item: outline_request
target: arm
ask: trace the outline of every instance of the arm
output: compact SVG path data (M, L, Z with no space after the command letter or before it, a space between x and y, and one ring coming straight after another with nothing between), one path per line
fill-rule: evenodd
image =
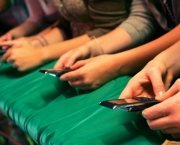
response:
M178 32L180 31L180 26L177 26L177 27L165 35L153 41L146 44L133 49L116 54L110 55L103 55L85 60L82 60L78 61L70 67L73 71L70 72L62 75L60 79L67 81L74 87L83 87L83 89L92 89L97 88L101 86L105 83L119 76L131 74L135 73L143 68L146 63L152 59L158 54L166 49L175 43L179 40L180 40L180 36ZM54 67L58 68L58 65ZM146 84L146 80L144 84Z
M149 40L151 40L154 35L154 31L156 30L156 23L144 0L133 0L131 4L130 13L129 17L118 27L110 32L102 36L97 38L96 41L93 40L82 46L69 52L62 56L58 62L55 67L68 67L75 63L77 61L75 60L85 59L91 57L98 56L96 55L109 54L119 52L132 48L132 47L146 42Z
M43 54L43 61L48 61L53 60L58 58L63 54L68 51L85 44L86 43L92 39L86 34L83 35L69 40L68 40L60 42L53 44L50 45L43 48L42 49L44 50L42 56Z
M151 12L148 7L148 6L144 0L133 0L131 4L129 17L121 24L120 24L118 28L117 28L111 32L99 38L98 39L99 42L104 50L105 53L114 53L126 50L130 48L135 47L142 44L146 43L148 41L152 40L152 38L154 38L156 30L157 30L157 24L155 20L155 19L151 13ZM109 37L110 39L112 41L109 41Z
M43 17L44 17L44 14L38 1L36 0L26 0L26 4L29 12L29 16L30 15L28 19L18 26L6 33L11 35L12 39L14 39L24 36L32 35L33 34L39 30L40 30L39 22L41 22ZM0 38L3 39L3 36ZM4 37L6 35L5 33Z
M180 40L180 33L176 33L179 32L180 32L180 25L178 25L178 26L166 34L157 39L146 44L130 50L120 53L114 55L115 58L116 56L116 62L112 65L118 66L118 62L124 62L124 64L120 66L117 76L120 75L124 75L131 74L135 73L141 69L146 63L152 59L158 54L168 48L179 40Z

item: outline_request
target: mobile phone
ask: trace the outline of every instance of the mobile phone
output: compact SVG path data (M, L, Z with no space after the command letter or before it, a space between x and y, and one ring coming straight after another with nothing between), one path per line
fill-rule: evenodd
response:
M68 68L64 69L40 69L39 72L46 74L48 74L55 77L59 77L65 73L69 72L72 70Z
M141 97L134 97L134 98L118 99L112 100L108 100L100 102L100 105L107 107L111 109L120 109L124 111L132 112L136 112L144 110L146 108L151 107L151 106L156 104L160 102L159 101L153 98Z
M8 49L4 49L0 48L0 54L4 54L7 50Z

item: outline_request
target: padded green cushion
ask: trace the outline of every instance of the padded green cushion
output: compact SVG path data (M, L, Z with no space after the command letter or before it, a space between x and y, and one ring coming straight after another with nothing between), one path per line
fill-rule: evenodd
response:
M79 95L77 90L70 87L67 82L62 82L57 78L48 75L44 75L38 72L38 69L28 73L20 73L11 67L11 65L3 64L0 68L0 109L22 129L32 137L38 144L45 145L99 145L119 145L123 144L128 145L150 145L161 144L164 140L160 132L150 130L147 125L145 120L141 116L140 114L130 113L124 112L120 110L113 110L100 106L99 102L103 100L117 98L127 83L130 78L126 76L115 79L93 92ZM54 66L54 61L44 66L43 68L50 68Z

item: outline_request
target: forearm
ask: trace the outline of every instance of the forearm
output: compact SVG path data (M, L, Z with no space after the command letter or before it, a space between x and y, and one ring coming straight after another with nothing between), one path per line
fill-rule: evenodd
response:
M105 53L114 53L123 51L134 47L144 43L150 40L154 37L156 28L157 28L157 24L146 3L144 0L133 0L131 4L130 13L129 17L117 28L114 30L103 36L98 38L98 40L103 48Z
M91 39L88 35L84 34L86 35L79 36L79 37L64 41L50 45L43 48L42 47L43 51L43 59L44 61L48 61L52 60L57 59L63 54L68 51L78 47L82 45L83 45L91 40Z
M42 35L49 45L51 45L51 44L60 42L66 39L66 35L65 35L64 31L56 27L54 28L48 32L43 35Z
M117 67L120 66L118 74L121 75L130 74L135 73L144 67L148 61L152 60L158 54L171 46L179 40L180 40L180 33L176 33L179 32L180 32L180 26L178 26L166 34L159 38L153 41L146 44L130 50L120 53L114 55L114 56L116 59L115 64L113 64ZM118 63L122 64L123 65L118 65Z
M128 32L123 29L119 27L110 32L98 38L97 39L103 50L105 54L110 54L118 52L123 51L132 47L132 41L131 37Z
M37 27L36 23L29 21L25 21L25 22L18 26L8 32L8 33L12 34L13 38L14 39L24 36L32 35L33 34L39 30L39 27Z
M128 32L132 39L132 43L133 47L136 47L145 43L146 43L154 38L158 25L147 4L145 0L132 0L131 4L130 13L128 19L127 19L118 27L120 27ZM122 38L118 36L120 39Z

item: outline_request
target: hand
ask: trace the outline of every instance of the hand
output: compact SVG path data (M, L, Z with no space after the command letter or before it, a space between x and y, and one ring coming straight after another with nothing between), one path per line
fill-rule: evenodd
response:
M126 87L123 91L120 96L120 98L130 98L139 96L148 97L158 97L155 99L157 99L164 94L164 93L169 87L172 81L173 77L173 75L172 75L161 61L157 61L153 60L154 61L149 62L145 67L130 80Z
M171 134L174 138L179 139L180 139L180 122L179 118L180 114L180 79L178 79L175 83L162 97L163 97L165 101L162 102L143 111L143 115L147 120L149 127L154 130L160 130L164 133L167 134Z
M13 38L13 37L11 33L8 33L4 34L4 35L0 37L0 42L12 40Z
M38 36L36 40L36 37L31 37L33 38L29 37L22 37L15 40L11 40L2 42L0 42L0 46L2 46L2 49L6 49L10 47L7 46L14 47L18 47L16 46L21 47L19 46L29 44L37 48L43 47L42 44L41 45L39 38L38 40Z
M13 66L17 68L17 70L21 71L25 71L35 67L38 66L43 63L43 50L42 48L38 48L38 49L28 44L23 44L25 45L15 47L8 49L6 53L3 56L1 61L4 62L12 62Z
M114 67L113 63L116 62L113 55L102 55L100 56L99 56L85 60L80 61L76 62L72 67L71 65L70 69L74 70L70 72L65 74L60 77L61 80L68 81L70 85L74 87L78 87L81 89L86 90L95 89L103 85L107 82L117 77L118 67Z
M85 59L93 57L104 54L103 50L97 40L98 39L95 39L82 46L77 48L70 51L69 51L60 57L60 59L59 59L54 67L55 68L68 68L73 65L76 61Z
M0 46L2 46L2 49L12 48L17 47L21 47L23 45L30 44L29 41L25 40L10 40L8 41L0 42Z

